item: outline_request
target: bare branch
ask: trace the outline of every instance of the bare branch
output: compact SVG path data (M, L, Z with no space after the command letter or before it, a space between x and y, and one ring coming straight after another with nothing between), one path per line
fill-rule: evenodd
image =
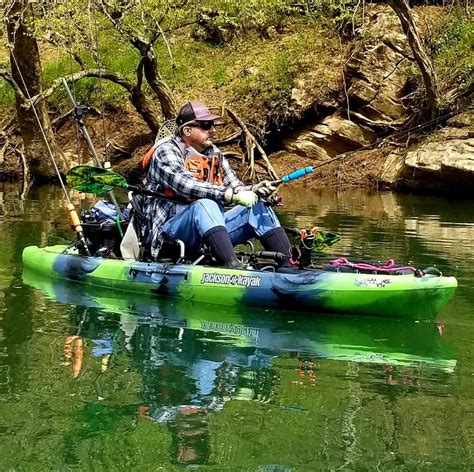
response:
M116 10L105 0L101 0L100 4L101 6L101 10L105 16L109 19L113 26L118 32L127 37L134 47L135 47L140 51L143 56L148 48L148 42L141 38L139 32L135 29L128 27L124 27L121 23L124 15L124 10L121 10L121 16L117 18L114 14Z
M106 70L90 69L77 72L64 78L68 83L72 83L87 77L103 78L104 79L109 80L125 88L129 92L133 92L134 85L122 76L115 72ZM34 104L51 96L57 89L63 85L63 77L54 80L51 86L32 98Z
M16 111L11 117L5 120L2 124L2 128L0 131L0 136L3 136L10 133L12 129L16 126L17 115Z
M22 101L26 102L27 100L25 96L17 83L13 78L10 72L4 69L0 69L0 77L1 77L11 85L15 92L21 99Z
M9 145L9 141L8 136L5 136L4 139L4 143L1 149L0 150L0 165L2 165L4 161L5 157L5 153Z
M144 60L142 57L137 68L137 83L136 87L137 91L141 91L142 86L143 82L144 61Z

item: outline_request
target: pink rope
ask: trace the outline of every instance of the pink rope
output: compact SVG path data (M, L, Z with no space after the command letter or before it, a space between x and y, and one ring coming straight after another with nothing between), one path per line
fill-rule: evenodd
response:
M396 267L394 259L390 259L382 266L375 265L367 263L353 263L345 258L340 258L330 261L330 265L338 267L349 267L360 270L383 272L387 273L405 270L418 271L415 267L410 266Z

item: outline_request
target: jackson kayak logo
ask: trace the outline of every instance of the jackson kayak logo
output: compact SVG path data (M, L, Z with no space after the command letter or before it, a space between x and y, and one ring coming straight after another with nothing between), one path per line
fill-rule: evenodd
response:
M382 280L374 278L367 278L365 279L356 279L354 283L357 286L378 287L382 287L382 288L390 284L392 280L388 279L382 279Z
M253 339L257 341L259 337L259 328L242 325L231 324L227 323L201 321L201 329L205 331L211 331L215 332L226 333L248 337Z
M212 283L213 284L231 285L235 286L252 287L260 287L261 281L261 277L257 276L228 275L224 274L210 273L203 273L201 281L202 284Z

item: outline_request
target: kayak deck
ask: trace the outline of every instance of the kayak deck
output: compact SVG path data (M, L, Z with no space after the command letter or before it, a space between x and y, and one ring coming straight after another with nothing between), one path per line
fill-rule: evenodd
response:
M72 281L127 292L144 293L222 304L243 304L250 306L310 312L325 312L431 320L435 317L452 296L457 286L456 278L431 275L416 276L412 274L397 275L328 271L321 269L292 269L281 271L240 270L200 265L135 262L128 260L88 257L66 252L67 246L60 245L42 248L31 246L24 249L23 260L25 268L45 277Z

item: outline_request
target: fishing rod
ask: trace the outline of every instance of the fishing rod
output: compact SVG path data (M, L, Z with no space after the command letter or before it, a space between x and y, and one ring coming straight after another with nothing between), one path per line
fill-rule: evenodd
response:
M75 208L70 199L58 166L48 140L40 119L24 78L13 51L13 45L9 44L11 55L16 67L27 97L37 122L48 152L52 160L54 168L56 172L67 202L67 208L71 221L73 227L79 240L83 247L86 254L90 256L91 255L89 249L88 244L85 238L80 220Z
M381 139L354 150L342 153L330 159L324 161L314 166L305 167L292 172L277 180L271 181L271 184L278 185L296 180L315 171L315 170L332 163L357 152L376 146L385 140L386 138ZM431 125L440 121L451 117L459 113L459 110L453 110L453 111L410 128L391 135L391 138L397 139L408 133L429 127Z
M103 166L98 156L84 122L84 117L89 110L87 106L82 105L78 106L64 77L62 80L68 95L71 103L73 107L74 119L78 125L81 132L85 140L93 158L94 162L98 168L102 168ZM123 215L119 205L112 190L107 193L109 193L110 198L115 207L117 211L119 216L123 219Z

